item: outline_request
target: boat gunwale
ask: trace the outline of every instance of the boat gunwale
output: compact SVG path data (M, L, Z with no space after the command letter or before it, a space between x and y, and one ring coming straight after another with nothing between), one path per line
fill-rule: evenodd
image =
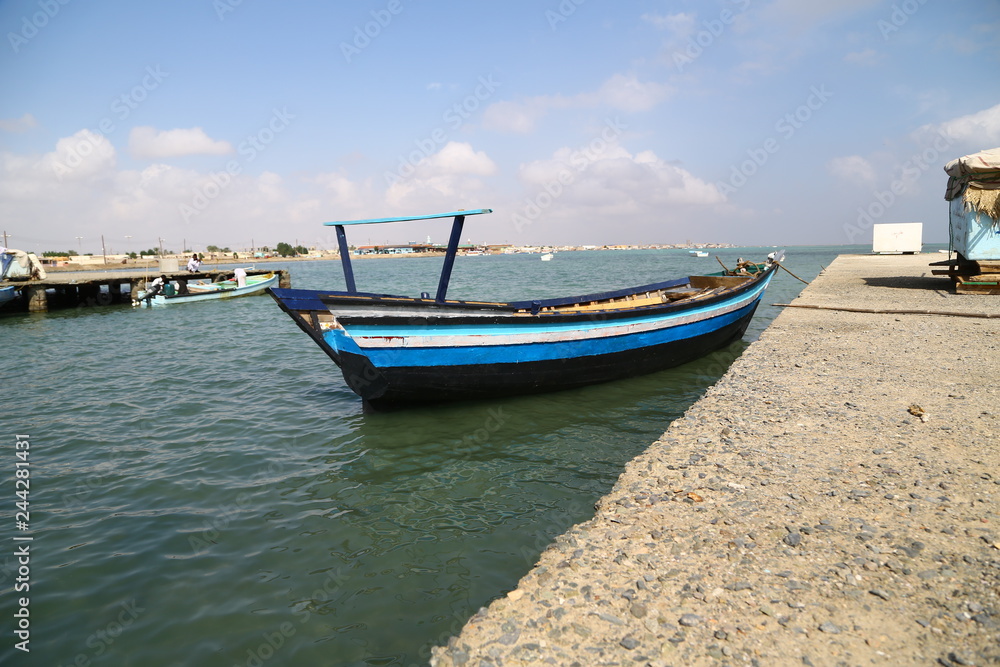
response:
M546 301L496 304L497 313L473 316L453 315L443 315L433 312L452 308L489 310L493 304L466 302L435 302L431 300L410 299L409 303L421 307L412 313L396 315L382 315L367 312L349 313L336 313L331 307L336 307L339 295L320 294L319 299L341 324L362 326L366 324L392 326L404 324L417 326L431 322L452 326L475 325L544 323L550 324L555 320L568 323L623 319L639 316L654 316L664 313L681 313L691 309L714 306L739 297L757 287L778 265L774 265L756 276L747 276L748 280L706 297L694 297L661 303L583 311L550 311L533 314L516 312L537 303L546 308ZM654 291L652 287L668 285L677 281L615 291L622 296L642 291ZM562 301L565 299L555 299L547 301ZM591 300L584 296L581 300Z
M597 301L681 286L690 282L691 277L600 293L531 301L501 302L453 301L438 302L433 299L382 294L335 292L319 290L297 290L268 288L268 292L287 310L329 312L346 324L363 324L365 320L374 320L383 325L416 324L429 320L441 321L456 325L559 320L569 322L627 318L636 314L653 315L662 312L682 312L688 309L718 304L751 290L777 269L777 263L755 275L733 276L747 280L706 297L694 296L674 301L636 306L627 306L579 311L540 310L590 301ZM415 306L414 312L403 315L381 315L374 313L360 312L355 314L333 312L338 304L346 305ZM496 310L496 315L470 316L456 315L446 316L436 312L447 310ZM297 308L285 300L321 303L325 308L309 307ZM536 310L540 312L517 313Z

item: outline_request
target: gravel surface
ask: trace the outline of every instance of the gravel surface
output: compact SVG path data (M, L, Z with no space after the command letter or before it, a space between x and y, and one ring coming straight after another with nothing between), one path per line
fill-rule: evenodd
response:
M569 665L902 665L1000 665L1000 453L997 446L1000 429L1000 319L923 315L883 315L787 308L714 387L640 456L630 462L611 493L598 502L595 517L559 536L515 589L475 615L447 646L434 649L432 666ZM801 294L795 303L1000 314L1000 297L949 295L947 279L930 278L928 263L944 256L841 256Z

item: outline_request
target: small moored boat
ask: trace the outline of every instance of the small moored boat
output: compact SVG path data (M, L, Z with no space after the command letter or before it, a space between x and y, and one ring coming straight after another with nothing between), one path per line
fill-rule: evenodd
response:
M17 288L14 286L0 286L0 308L1 308L8 303L14 301L19 296Z
M147 291L140 291L133 305L146 306L154 306L171 305L240 297L263 293L266 289L276 286L279 278L278 273L271 273L247 276L245 285L239 285L236 280L229 280L211 283L188 283L186 293L178 293L172 284L168 286L160 293L150 296Z
M741 339L781 258L762 264L746 263L731 275L692 276L643 286L574 297L512 302L459 301L445 298L465 217L491 212L491 208L434 215L327 223L336 227L347 291L268 289L278 304L340 368L349 387L372 405L481 398L559 390L645 374L682 364ZM454 223L436 295L398 296L361 292L356 289L345 232L348 225L453 217Z

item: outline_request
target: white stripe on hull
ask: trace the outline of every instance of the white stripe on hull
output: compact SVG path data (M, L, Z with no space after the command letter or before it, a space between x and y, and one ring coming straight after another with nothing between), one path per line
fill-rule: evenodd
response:
M595 323L584 328L564 328L547 331L540 326L538 330L512 334L456 334L445 332L439 334L419 335L400 335L391 333L391 327L382 335L361 335L352 333L348 324L346 331L361 349L395 349L409 347L427 348L442 347L472 347L486 345L513 345L533 343L560 342L592 339L647 332L688 324L741 309L754 301L764 289L764 285L739 300L722 307L717 307L674 315L661 316L653 320L616 325L611 323Z

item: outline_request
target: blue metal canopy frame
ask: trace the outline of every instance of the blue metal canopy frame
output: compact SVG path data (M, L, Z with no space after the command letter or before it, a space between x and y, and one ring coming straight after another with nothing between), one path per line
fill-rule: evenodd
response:
M453 217L454 219L440 278L435 301L444 302L460 239L466 216L491 213L493 209L476 209L465 211L458 211L436 214L348 221L326 222L324 226L334 226L336 230L338 245L348 293L357 293L356 285L351 262L349 248L344 227L348 225L374 224L436 219Z

